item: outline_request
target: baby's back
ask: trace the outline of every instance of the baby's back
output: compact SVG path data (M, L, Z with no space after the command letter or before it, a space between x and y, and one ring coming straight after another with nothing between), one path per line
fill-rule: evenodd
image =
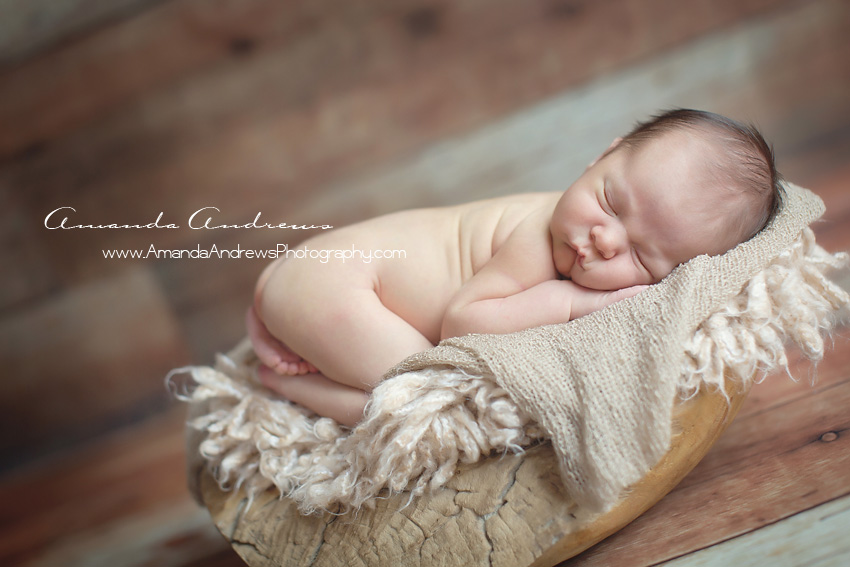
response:
M438 342L443 315L450 299L480 268L488 262L522 220L542 209L553 209L560 197L560 193L533 193L508 196L448 207L410 210L386 215L318 235L301 245L313 250L352 250L351 257L344 260L331 254L327 262L320 268L329 277L338 278L345 285L371 287L386 307L416 328L433 343ZM316 262L297 261L307 269L316 269ZM548 213L540 218L551 218Z

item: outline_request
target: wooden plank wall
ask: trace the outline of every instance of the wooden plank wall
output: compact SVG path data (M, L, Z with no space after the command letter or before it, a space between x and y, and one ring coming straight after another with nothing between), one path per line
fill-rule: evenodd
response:
M156 0L0 0L0 65L9 65L31 56L119 19L130 17L147 8Z
M2 383L4 432L23 421L26 431L0 439L0 459L5 465L167 406L160 378L169 367L207 360L241 335L239 319L262 261L106 261L100 248L225 246L260 247L299 240L303 234L270 231L122 230L45 230L43 218L56 207L73 206L75 223L149 223L162 211L166 222L182 222L198 207L217 206L221 222L246 223L260 211L268 220L338 225L399 208L465 199L463 191L412 190L413 179L391 191L394 199L357 197L362 188L345 184L404 159L414 159L439 142L480 128L575 86L736 22L754 21L792 3L770 0L698 3L685 10L674 0L653 0L638 10L632 2L389 2L209 2L173 0L101 28L0 71L0 195L4 204L2 263L9 266L2 283L1 351L11 378ZM616 120L591 112L609 133L622 130L637 115L615 98L604 112L619 106ZM804 10L813 27L824 26L831 38L845 31L817 10ZM781 131L784 107L767 117ZM50 400L34 402L49 383ZM489 192L485 178L472 196ZM125 297L134 301L97 301L101 297ZM506 172L487 173L498 180Z
M850 218L844 166L850 159L850 7L844 0L696 0L607 0L467 0L139 1L126 0L118 11L92 11L85 24L51 26L22 48L23 24L0 24L0 368L0 468L9 475L4 522L12 522L20 502L10 495L35 489L31 478L49 479L56 458L80 466L82 442L95 443L123 426L148 422L156 416L174 425L162 380L169 368L207 361L242 336L241 316L264 260L104 260L102 248L272 247L301 240L299 231L188 230L185 219L199 207L218 206L220 222L245 224L259 212L269 221L339 225L405 207L445 204L511 192L561 189L618 134L655 109L680 105L706 108L758 123L775 145L780 168L791 181L818 187L829 201L827 220ZM45 494L42 508L0 545L20 560L58 536L73 511L56 512ZM74 206L73 223L149 223L159 214L184 228L172 230L45 230L44 216L61 206ZM106 6L102 1L27 4L27 9L47 20L71 6ZM819 240L832 250L850 246L839 222L819 227ZM181 468L174 445L161 446L161 475ZM0 7L26 21L20 4L6 0ZM702 540L671 542L672 550L710 544ZM693 505L698 495L671 503L673 513ZM83 522L92 530L109 514ZM162 505L179 489L168 483ZM131 497L116 488L115 503ZM189 511L174 512L193 526ZM772 408L786 399L764 401Z

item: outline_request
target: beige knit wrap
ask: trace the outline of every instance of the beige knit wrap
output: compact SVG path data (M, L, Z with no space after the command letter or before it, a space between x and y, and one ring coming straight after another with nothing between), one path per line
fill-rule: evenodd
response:
M516 403L539 424L553 441L563 479L570 494L584 507L599 510L616 499L622 489L642 477L669 448L673 404L686 352L682 349L695 332L700 323L738 294L748 281L788 248L806 227L824 213L823 202L810 191L788 185L781 212L762 233L721 256L700 256L681 266L661 282L630 299L565 324L540 327L506 335L471 335L444 340L435 348L410 357L394 368L388 376L436 365L449 365L474 375L492 375Z
M251 379L256 360L245 344L212 367L181 369L191 373L195 386L179 397L191 402L198 416L191 424L206 437L199 450L222 487L244 485L250 495L273 485L298 502L303 511L359 507L384 491L410 490L413 496L445 483L458 462L474 462L494 451L518 450L541 436L551 438L567 491L578 505L592 512L608 510L628 486L643 476L670 447L673 406L678 392L692 392L705 382L722 386L726 374L745 381L785 363L784 342L792 338L815 360L822 355L821 333L831 327L835 313L849 302L848 294L824 278L823 271L847 259L844 255L830 255L817 246L808 225L824 212L823 202L810 191L788 184L780 213L763 232L720 257L697 257L639 295L573 321L505 335L472 335L449 339L398 364L374 391L363 422L350 431L272 395Z

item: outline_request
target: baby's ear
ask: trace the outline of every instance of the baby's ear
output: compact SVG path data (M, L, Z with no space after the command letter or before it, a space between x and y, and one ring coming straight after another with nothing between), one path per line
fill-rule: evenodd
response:
M616 149L621 142L623 138L621 137L616 137L612 142L606 150L589 164L586 169L589 169L595 165L599 161Z

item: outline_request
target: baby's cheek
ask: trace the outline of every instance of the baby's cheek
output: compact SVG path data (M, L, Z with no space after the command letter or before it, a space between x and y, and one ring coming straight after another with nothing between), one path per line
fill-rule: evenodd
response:
M576 266L576 254L574 250L565 244L561 244L553 249L553 261L556 271L563 276L569 276L571 272Z

